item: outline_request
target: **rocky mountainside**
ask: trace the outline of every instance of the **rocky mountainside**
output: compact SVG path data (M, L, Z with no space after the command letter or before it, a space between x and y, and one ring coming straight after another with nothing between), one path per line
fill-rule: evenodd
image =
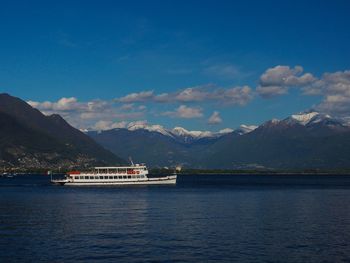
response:
M124 162L121 158L117 157L112 153L102 147L85 134L69 125L61 116L57 115L46 116L36 109L33 108L21 99L13 97L7 94L0 94L0 120L1 124L0 139L0 165L25 168L45 168L64 167L68 168L77 167L84 167L99 164L116 164Z

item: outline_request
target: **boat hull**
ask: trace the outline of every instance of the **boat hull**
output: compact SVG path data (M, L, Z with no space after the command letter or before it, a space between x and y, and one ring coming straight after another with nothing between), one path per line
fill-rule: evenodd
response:
M62 180L52 180L52 183L57 185L74 186L109 186L114 185L118 186L123 185L172 185L176 184L177 176L178 175L174 175L170 176L153 178L141 179L136 180L132 179L122 180L102 180L104 181L96 180L87 180L71 181L66 179Z

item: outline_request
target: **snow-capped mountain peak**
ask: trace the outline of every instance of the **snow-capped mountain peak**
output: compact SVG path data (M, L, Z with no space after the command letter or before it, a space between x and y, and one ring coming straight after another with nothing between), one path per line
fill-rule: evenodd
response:
M164 135L172 137L172 134L167 131L163 126L159 125L148 125L145 123L130 123L127 128L129 131L142 130L146 130L152 132L157 132Z
M221 134L225 134L232 133L234 130L230 128L226 128L221 130L217 133Z
M172 129L171 132L176 135L180 136L189 135L190 133L189 131L184 128L180 127L176 127Z
M253 131L257 128L259 127L255 125L246 125L242 124L242 126L241 124L238 130L242 133L240 134L245 134L249 133Z
M272 119L268 121L267 121L261 125L259 126L262 127L267 127L274 126L280 123L281 121L278 119Z
M306 113L302 113L296 114L290 116L290 119L295 121L302 125L307 125L314 117L319 115L319 113L317 112L310 112Z
M284 120L286 122L290 124L294 124L297 123L301 125L311 127L309 126L318 125L325 125L329 127L340 126L346 126L344 122L344 120L331 117L330 115L313 111L312 112L308 112L296 114L292 115Z
M229 128L222 129L218 131L209 131L203 130L205 131L195 130L188 130L182 127L177 126L172 129L167 129L160 125L152 125L147 123L147 121L135 121L128 124L125 123L123 127L118 127L109 130L116 130L125 129L132 132L134 131L143 130L150 132L155 132L174 139L184 142L191 142L202 139L213 139L221 137L234 132L237 134L242 135L250 132L257 128L257 126L251 125L242 125L236 130ZM95 130L98 134L109 129ZM85 132L94 131L94 130L88 130Z
M171 132L173 135L183 137L191 137L196 139L208 137L213 137L213 134L215 133L208 131L189 131L181 127L176 127L172 129Z

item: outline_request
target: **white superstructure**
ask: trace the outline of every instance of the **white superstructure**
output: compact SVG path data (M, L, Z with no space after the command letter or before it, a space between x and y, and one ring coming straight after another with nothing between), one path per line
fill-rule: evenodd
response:
M72 171L67 174L64 179L51 179L51 183L62 185L75 185L79 186L90 185L126 185L165 184L176 184L177 176L175 172L173 174L161 177L148 177L148 168L144 165L140 165L136 164L131 166L111 167L95 167L93 171L85 172L76 171Z

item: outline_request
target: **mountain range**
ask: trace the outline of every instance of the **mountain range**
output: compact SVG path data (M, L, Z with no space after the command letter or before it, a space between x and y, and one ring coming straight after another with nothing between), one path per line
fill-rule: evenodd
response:
M51 169L57 167L69 168L80 167L87 167L98 164L104 165L109 164L117 164L124 163L123 160L101 146L85 134L69 125L62 117L56 114L47 116L20 99L6 94L0 94L0 165L8 167Z
M340 169L350 168L350 126L345 120L334 118L328 115L311 111L292 115L285 119L281 120L274 119L266 122L259 126L251 126L241 125L240 129L232 130L228 129L218 132L211 132L189 131L180 127L168 130L159 125L152 125L140 124L127 127L103 131L87 131L88 135L100 144L114 153L124 158L131 156L137 161L145 162L151 166L166 166L181 165L185 167L200 168L249 169Z
M190 131L180 127L166 129L160 125L149 125L145 123L135 122L123 128L101 131L90 131L82 132L68 124L62 117L56 114L47 116L20 99L6 94L0 94L0 166L8 167L52 169L60 167L69 169L102 165L112 165L125 164L125 160L130 156L137 162L145 162L149 167L180 166L191 168L252 169L350 169L350 130L349 119L337 119L325 114L312 111L292 115L282 120L273 119L258 126L241 125L238 129L225 129L217 132L203 131Z

